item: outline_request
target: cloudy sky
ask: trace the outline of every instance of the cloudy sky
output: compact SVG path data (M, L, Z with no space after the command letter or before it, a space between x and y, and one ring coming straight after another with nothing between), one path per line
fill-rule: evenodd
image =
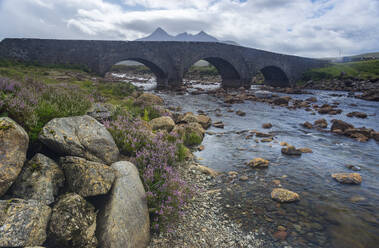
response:
M160 26L171 34L175 34L186 31L190 33L196 33L202 30L222 40L232 40L246 46L283 53L314 57L323 57L356 54L366 52L379 51L379 0L0 0L0 39L8 37L54 38L65 39L97 39L132 40L146 36Z

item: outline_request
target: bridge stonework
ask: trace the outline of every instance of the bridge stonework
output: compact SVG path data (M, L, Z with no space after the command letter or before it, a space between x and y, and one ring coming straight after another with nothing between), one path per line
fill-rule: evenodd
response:
M264 74L266 84L274 86L291 86L301 77L304 72L312 68L323 67L326 63L319 60L295 56L279 54L245 47L213 42L169 42L147 41L111 41L89 40L64 40L42 39L11 39L7 38L0 42L0 58L7 59L12 59L23 62L31 62L43 65L73 65L86 67L96 74L105 75L115 63L126 60L132 60L140 62L149 67L156 77L159 87L176 87L181 85L184 75L194 63L202 59L207 61L216 67L222 79L222 86L227 87L249 87L253 77L259 70Z

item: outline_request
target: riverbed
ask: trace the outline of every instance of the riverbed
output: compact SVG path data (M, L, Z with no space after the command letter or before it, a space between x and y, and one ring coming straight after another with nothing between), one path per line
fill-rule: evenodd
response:
M315 129L307 129L299 125L307 121L312 122L323 117L328 121L328 131L331 119L340 119L359 127L365 126L379 131L379 103L366 101L349 97L347 92L338 92L311 90L310 94L290 95L293 99L305 99L313 95L318 99L317 104L339 102L339 108L343 110L342 114L330 116L317 114L313 115L303 109L290 110L283 107L272 106L266 103L247 101L240 104L226 105L222 100L206 94L196 95L188 94L180 95L173 92L158 92L164 99L168 106L181 107L183 112L202 110L215 121L222 121L225 125L224 129L211 127L203 140L204 150L195 153L200 163L221 172L235 171L248 177L247 182L225 176L221 176L218 180L224 203L223 212L237 223L241 223L246 231L254 231L261 239L266 240L274 247L327 247L340 248L379 247L379 163L379 143L371 139L367 142L359 142L350 138ZM353 172L345 166L349 164L358 166L363 180L362 185L348 185L340 184L330 177L332 173ZM278 204L270 198L271 189L281 187L300 193L300 201L288 204ZM299 158L281 154L281 142L286 142L299 148L306 147L312 149L313 153L302 154ZM246 139L249 129L272 133L276 136L272 142L263 142L253 139ZM255 157L260 157L270 161L269 169L252 169L244 164ZM369 115L366 119L350 118L345 115L353 111L365 112ZM285 230L287 236L283 242L272 236L279 230ZM263 129L262 124L269 122L273 125L271 129ZM246 116L239 116L235 114L236 109L246 112ZM144 84L147 89L151 89L155 83L151 79L148 84ZM194 85L196 87L219 87L218 83L210 86ZM254 86L249 90L254 91L260 88Z

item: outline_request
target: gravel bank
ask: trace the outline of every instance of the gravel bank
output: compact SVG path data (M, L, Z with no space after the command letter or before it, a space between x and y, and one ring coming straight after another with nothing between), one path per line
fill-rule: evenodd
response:
M229 247L266 247L262 240L257 239L253 232L246 232L242 231L240 224L235 223L229 219L227 214L222 211L222 199L218 179L214 179L195 170L189 169L187 165L181 172L186 180L199 188L198 192L194 198L185 208L185 214L178 220L176 225L171 232L169 232L153 235L149 248L157 247L161 248L168 247Z

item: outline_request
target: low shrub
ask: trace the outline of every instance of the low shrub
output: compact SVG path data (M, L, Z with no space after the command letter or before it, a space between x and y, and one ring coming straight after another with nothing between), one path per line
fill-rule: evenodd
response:
M184 138L184 144L187 146L192 147L190 146L195 146L201 144L202 140L202 138L194 132L189 132L191 133L185 133L183 140Z
M154 135L144 127L140 120L134 120L129 117L123 116L119 116L117 120L104 123L114 138L116 143L120 149L120 152L131 157L131 161L136 165L140 173L140 176L147 194L147 200L150 213L152 229L157 231L169 228L173 222L182 212L183 206L191 197L193 190L185 181L181 179L175 166L177 161L184 159L185 147L173 136L158 132Z
M54 86L51 86L31 80L27 80L24 82L15 81L7 78L0 77L0 111L2 115L6 115L13 119L23 127L28 132L31 143L38 139L38 135L44 125L53 118L81 115L91 106L91 99L87 96L82 94L80 90L74 87L63 84Z

